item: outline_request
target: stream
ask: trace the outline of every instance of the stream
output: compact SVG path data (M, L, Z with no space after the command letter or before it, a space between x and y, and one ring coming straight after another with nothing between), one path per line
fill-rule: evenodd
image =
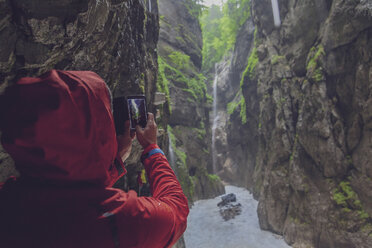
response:
M233 186L225 186L226 194L233 193L236 195L237 203L241 203L242 207L241 214L230 220L224 221L219 212L219 208L217 205L221 200L221 196L212 199L196 201L191 209L188 218L188 226L184 235L186 248L289 248L281 236L260 229L256 211L258 203L246 189Z

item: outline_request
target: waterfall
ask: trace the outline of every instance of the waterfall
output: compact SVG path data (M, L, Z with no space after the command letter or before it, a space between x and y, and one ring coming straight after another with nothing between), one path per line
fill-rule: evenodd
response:
M282 24L281 23L279 9L278 1L276 0L271 0L273 13L274 21L275 26L278 27Z
M177 176L177 173L175 169L176 165L175 162L176 164L174 149L173 150L173 145L172 141L171 136L172 135L168 134L169 148L169 156L170 162L169 160L170 165Z
M215 136L218 121L217 106L217 85L218 77L217 72L217 68L215 65L215 74L213 86L213 116L212 135L212 157L213 173L217 173L216 163L217 155L215 144L216 137Z

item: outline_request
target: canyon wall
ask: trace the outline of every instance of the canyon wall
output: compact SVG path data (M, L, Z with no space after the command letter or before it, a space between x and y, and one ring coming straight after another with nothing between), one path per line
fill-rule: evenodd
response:
M156 0L102 0L98 1L92 0L77 1L67 0L56 1L0 0L0 41L1 45L0 54L0 91L22 76L37 76L51 69L72 70L92 70L101 76L109 86L115 97L133 94L145 94L150 104L150 111L154 110L153 102L156 89L157 67L157 55L156 48L159 30L158 21L158 9ZM11 175L18 175L14 168L12 161L5 152L0 151L0 182L5 181ZM134 149L134 154L129 161L129 171L133 171L141 165L138 164L140 151L138 143Z
M261 228L284 235L286 241L296 247L352 248L372 247L372 176L371 151L372 51L372 5L370 1L319 0L311 1L279 0L280 13L282 24L279 28L274 26L270 0L252 0L251 9L254 32L250 29L243 32L246 42L243 46L236 44L234 56L217 67L219 82L219 99L227 99L219 105L221 111L225 108L226 117L220 125L220 133L227 132L226 138L220 135L221 144L218 168L220 176L231 183L249 188L259 201L258 212ZM249 51L244 61L239 59L239 49ZM242 61L243 66L237 67L236 61ZM223 89L235 89L233 94Z
M204 76L200 72L202 61L202 35L198 18L199 10L197 5L191 0L159 0L159 8L160 30L158 49L159 55L159 75L158 86L160 91L165 92L168 100L164 105L162 111L162 124L168 133L170 145L175 158L171 163L190 202L194 200L213 197L224 192L224 188L218 177L212 174L210 149L211 145L211 132L209 120L209 112L211 108L212 99L207 94L207 89Z

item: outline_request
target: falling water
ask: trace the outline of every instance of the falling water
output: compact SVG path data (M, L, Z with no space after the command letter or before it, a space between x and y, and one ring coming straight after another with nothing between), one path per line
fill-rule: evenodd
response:
M172 140L170 135L168 135L169 145L169 157L170 161L169 162L172 168L176 175L177 175L177 173L175 169L175 165L176 161L175 160L175 156L173 148Z
M273 13L274 21L275 26L278 27L281 25L280 15L279 12L279 8L278 1L276 0L271 0Z
M216 158L217 156L215 144L216 135L215 134L217 126L218 121L217 106L217 83L218 79L217 74L217 70L215 67L215 74L213 86L213 116L212 135L212 157L213 173L217 173L216 162Z

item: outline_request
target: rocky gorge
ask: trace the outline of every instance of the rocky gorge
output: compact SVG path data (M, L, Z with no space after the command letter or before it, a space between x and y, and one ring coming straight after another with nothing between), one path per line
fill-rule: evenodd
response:
M371 58L372 4L367 1L299 1L283 0L279 2L282 26L274 27L270 1L251 0L251 17L239 31L233 53L217 66L219 108L222 118L219 124L217 142L217 166L220 177L231 183L248 188L259 201L257 210L261 228L283 235L287 242L295 247L372 247L371 165L369 161L370 137Z
M167 129L175 155L175 159L173 167L180 180L184 190L190 201L217 196L224 192L224 188L219 178L212 174L211 137L209 114L211 106L211 100L207 93L205 78L201 72L202 58L202 35L195 2L186 0L175 1L171 0L159 0L160 31L158 47L159 59L159 73L158 84L159 90L166 93L168 101L162 109L164 124L168 125Z
M229 184L248 189L258 201L257 213L261 228L284 236L285 241L294 247L335 248L372 247L372 165L370 161L372 106L372 4L369 0L279 0L281 26L274 26L271 0L250 0L249 17L240 26L232 49L209 71L203 71L203 35L200 20L200 1L188 0L66 0L54 1L0 0L0 93L21 76L36 76L53 68L64 70L94 70L106 81L115 97L133 94L145 94L149 103L149 111L158 112L159 143L167 155L191 204L200 199L212 198L225 192L221 179ZM141 150L136 143L128 163L128 176L117 186L126 189L138 189L136 178L143 166L138 162ZM10 176L19 176L7 154L0 149L0 183ZM215 166L213 166L212 137L213 108L212 89L215 78L217 95L216 110L218 117L215 132ZM156 92L163 92L166 101L158 105L155 99ZM182 239L175 247L186 247Z
M159 28L158 23L157 1L150 0L144 1L96 1L92 0L80 1L18 1L0 0L0 39L1 43L0 60L0 72L1 90L23 76L37 76L51 69L70 70L92 70L99 74L109 86L115 98L127 94L145 94L151 104L155 96L157 71L157 56L156 49ZM0 181L4 181L10 176L18 176L11 159L5 152L1 151L0 156ZM138 163L139 152L133 156L132 164ZM149 109L154 110L154 106L150 104ZM150 2L152 7L149 11Z

